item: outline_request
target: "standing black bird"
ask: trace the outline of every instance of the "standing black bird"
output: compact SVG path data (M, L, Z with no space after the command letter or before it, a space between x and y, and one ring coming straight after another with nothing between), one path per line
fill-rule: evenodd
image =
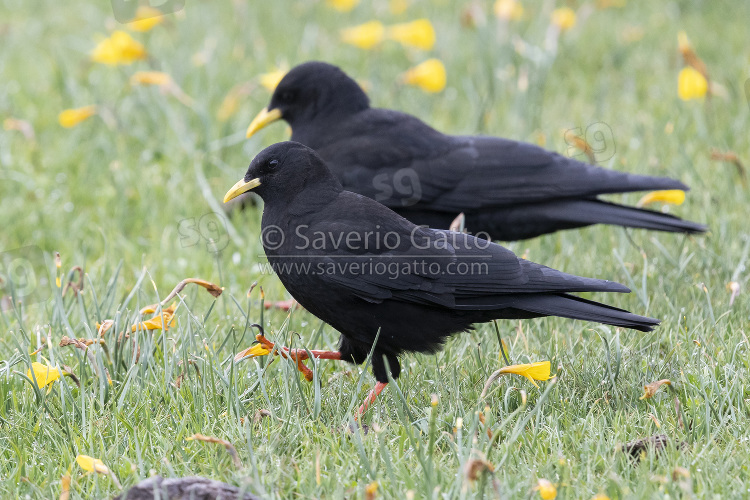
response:
M650 190L689 189L675 179L634 175L605 169L562 156L530 144L494 137L444 135L412 116L391 110L371 108L367 97L358 84L337 67L321 62L308 62L295 67L280 81L267 108L259 113L247 130L248 137L275 120L284 119L292 128L292 140L310 146L322 157L345 188L379 201L416 224L446 229L459 212L466 215L466 227L475 234L485 232L493 239L508 241L524 239L552 232L600 223L673 232L696 233L706 231L705 226L655 211L615 204L598 199L597 195Z
M363 363L377 338L371 362L378 384L359 411L363 411L388 382L387 366L395 379L400 371L398 356L403 352L436 352L450 335L471 329L471 325L500 318L513 319L554 316L586 320L650 332L659 321L568 294L587 291L630 292L619 283L570 275L524 260L502 246L467 234L419 227L384 206L364 196L345 190L314 150L294 142L282 142L266 148L251 163L245 176L226 193L224 203L252 189L263 199L262 236L266 257L288 291L304 308L340 332L339 351L312 351L314 357ZM300 362L308 357L306 351L281 348L281 354ZM250 354L267 354L274 346L259 334L260 344Z

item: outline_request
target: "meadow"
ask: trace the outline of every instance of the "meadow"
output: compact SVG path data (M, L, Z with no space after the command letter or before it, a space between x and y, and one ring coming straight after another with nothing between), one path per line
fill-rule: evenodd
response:
M0 0L0 239L0 497L11 498L108 498L154 474L169 477L199 475L235 484L263 498L535 498L553 498L547 483L563 498L747 498L750 493L750 379L748 273L750 238L748 185L742 162L750 163L750 52L746 27L750 6L747 2L666 1L524 1L522 14L499 20L492 1L424 0L361 2L349 11L338 11L325 1L191 2L142 32L119 23L109 2ZM310 349L334 348L339 334L304 310L265 309L265 303L290 298L276 277L267 273L259 235L261 206L228 215L220 201L261 148L289 137L286 125L274 124L248 140L244 129L269 100L268 75L316 58L339 65L366 88L374 105L412 113L440 130L458 134L491 134L532 142L564 154L583 155L570 133L586 139L601 167L678 178L691 187L684 204L652 206L710 226L707 235L689 236L598 226L507 244L515 253L565 272L620 281L634 290L626 295L586 294L590 298L664 320L654 332L642 333L556 318L478 325L475 331L452 338L438 356L405 355L402 374L355 426L353 412L375 382L367 367L322 361L310 363L315 379L308 384L289 360L256 358L233 364L233 356L253 341L252 323L263 324L270 339ZM376 19L387 25L429 18L437 37L429 51L387 39L368 50L341 41L340 30ZM687 65L678 49L678 32L684 31L711 78L707 96L683 100L678 94L678 74ZM504 376L481 398L486 379L502 365L500 338L512 363L551 360L554 378L537 386L522 377ZM117 30L125 32L148 53L129 64L107 64L91 59L97 44ZM432 57L446 66L447 86L435 94L404 82L404 71ZM217 298L191 283L173 300L142 315L140 309L161 301L185 278L200 278L224 288ZM43 387L29 370L32 361L66 369L67 374ZM620 445L656 435L665 436L665 447L627 454ZM563 29L550 29L553 9L572 7L576 23ZM101 460L110 473L87 472L75 458L83 455ZM61 111L82 108L92 116L61 126ZM236 458L222 445L190 438L197 434L230 442L236 450ZM665 378L671 383L643 400L644 386ZM170 77L151 85L138 71L158 71ZM91 345L59 345L64 338L92 340ZM639 194L612 197L635 205ZM717 159L733 151L740 162ZM157 317L155 329L141 323Z

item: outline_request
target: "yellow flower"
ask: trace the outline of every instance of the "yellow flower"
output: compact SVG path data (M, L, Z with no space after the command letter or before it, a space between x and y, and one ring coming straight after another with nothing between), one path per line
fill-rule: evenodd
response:
M427 60L420 64L410 69L404 74L403 79L405 83L419 87L426 92L435 93L442 91L446 85L446 71L442 62L437 59L433 58Z
M552 23L560 28L560 30L565 31L571 29L575 25L576 21L576 14L571 8L567 7L556 8L552 13Z
M394 25L388 28L386 36L390 39L394 40L406 46L414 47L425 50L429 50L434 46L436 38L435 31L431 22L427 19L420 19L407 23L403 23Z
M705 77L697 70L692 67L685 67L680 72L678 76L678 94L680 98L685 101L701 98L705 96L708 90L708 83Z
M288 70L281 68L277 68L273 70L273 71L259 75L259 80L261 85L266 88L269 92L273 92L279 83L286 74Z
M498 370L499 374L513 374L523 376L527 378L537 387L536 380L545 381L553 377L550 374L550 361L543 361L526 364L512 365L504 367Z
M39 388L43 388L48 385L51 384L61 376L59 369L51 367L49 364L44 364L37 362L33 362L30 369L26 373L27 377L33 381L35 379ZM32 369L33 371L33 378L32 375Z
M494 5L494 11L497 18L505 20L518 20L523 16L524 10L520 2L516 0L497 0Z
M636 205L638 208L655 202L659 202L677 205L681 205L685 199L685 192L681 190L662 190L648 193L641 198Z
M154 27L162 23L163 21L163 12L158 9L144 5L138 7L134 20L126 25L133 31L144 32L150 31Z
M172 84L172 80L169 74L157 71L138 71L130 77L130 85L147 85L168 86Z
M110 470L108 468L101 460L85 455L76 455L76 461L81 468L86 471L91 472L96 472L102 474L109 474Z
M390 0L389 5L389 10L393 15L397 15L401 14L407 10L408 6L408 0Z
M60 125L66 128L72 128L97 113L97 109L95 105L90 105L85 107L63 110L58 116L58 121Z
M330 7L341 12L348 12L352 10L359 2L359 0L326 0L326 4Z
M557 494L556 488L549 480L545 479L538 479L538 483L535 489L537 489L541 498L545 500L552 500L556 498Z
M353 45L366 50L372 48L382 42L385 32L384 26L377 19L363 24L341 30L341 38L343 42Z
M596 495L590 500L610 500L610 498L606 495L601 493Z
M92 61L109 65L130 64L138 60L146 59L147 53L144 46L135 40L126 32L117 30L113 32L110 37L104 39L96 46L91 55Z
M270 353L272 349L268 349L263 343L260 343L242 351L235 356L235 361L238 361L247 357L253 358L254 357L258 357L266 355Z
M659 389L663 385L671 385L671 381L667 379L661 379L663 380L656 381L644 386L644 394L639 399L641 400L648 399L654 396Z
M174 319L175 304L166 309L162 309L162 314L140 323L136 324L131 327L131 331L134 332L138 330L155 330L164 328L166 330L176 325L176 319Z

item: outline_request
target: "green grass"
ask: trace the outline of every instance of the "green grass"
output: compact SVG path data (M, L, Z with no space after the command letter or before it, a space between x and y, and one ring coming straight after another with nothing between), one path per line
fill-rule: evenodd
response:
M0 117L28 120L37 134L32 142L16 131L0 130L0 252L34 245L44 252L47 264L36 269L54 278L53 252L60 251L65 284L74 265L86 272L84 292L77 297L38 281L44 300L0 314L0 405L0 495L4 497L54 498L60 494L62 477L78 453L101 458L127 487L155 473L167 476L202 475L244 486L265 498L363 498L366 485L377 480L382 498L402 498L408 489L423 498L532 498L538 477L557 483L559 498L589 498L600 491L614 498L744 498L749 491L748 338L750 303L745 292L730 306L726 284L733 280L747 288L748 194L733 166L709 160L710 148L735 151L748 163L750 110L742 89L750 76L744 22L750 15L750 5L691 1L629 2L624 8L592 11L560 39L557 57L529 58L543 47L552 2L524 2L527 17L501 33L486 0L487 24L465 28L460 21L465 2L415 0L404 15L390 15L385 2L364 2L349 14L334 13L321 2L194 2L150 32L133 34L150 50L150 60L114 69L87 62L96 35L119 27L107 3L0 0ZM438 356L405 355L403 374L363 419L371 432L345 432L355 408L375 382L368 370L332 362L315 363L315 384L306 383L288 361L256 359L232 366L231 357L253 339L247 322L263 322L272 338L310 348L334 348L338 334L305 311L262 313L259 292L245 293L257 279L270 301L288 298L276 277L260 274L259 209L246 211L216 229L199 218L220 209L219 200L262 147L287 137L284 125L275 125L247 142L244 129L270 95L255 87L226 124L216 120L216 110L231 88L281 64L293 65L314 57L336 63L368 84L373 104L409 111L440 129L455 133L486 133L545 143L547 147L565 153L564 130L604 122L611 128L614 156L602 165L626 171L678 177L692 187L685 204L671 211L712 227L706 237L687 237L601 227L556 234L509 246L535 261L569 272L621 281L634 289L628 296L591 296L663 320L662 327L649 335L554 318L498 324L515 363L550 359L558 377L537 389L524 379L503 377L482 402L483 383L500 364L498 339L491 324L452 339ZM390 43L368 53L339 43L337 29L376 18L388 23L429 16L438 31L438 46L427 54ZM198 277L222 284L226 292L215 300L199 288L186 288L172 330L136 335L141 360L134 364L132 343L117 343L116 333L136 322L139 308L163 298L184 277ZM706 102L681 102L676 94L680 58L676 48L678 30L684 29L726 95ZM17 371L25 374L40 336L53 338L41 355L71 368L80 380L80 389L68 378L38 393ZM437 96L398 84L399 73L433 55L444 60L448 71L448 88ZM108 368L113 384L98 378L82 351L57 345L61 336L92 338L104 318L118 321L106 338L112 359L94 347L97 369ZM166 70L194 101L192 109L153 88L129 87L131 73L147 69ZM648 453L637 466L616 449L618 442L665 433L672 444L660 454ZM72 498L103 498L118 493L112 481L73 469ZM56 124L59 110L97 103L106 119L95 117L70 130ZM236 467L222 446L185 440L196 432L233 442L244 465ZM471 483L463 473L468 460L483 457L495 466L495 472ZM649 400L639 400L643 385L665 377L674 383ZM217 238L223 250L212 254L205 238ZM197 245L187 232L193 223L201 230ZM254 423L253 416L263 408L272 415ZM530 46L524 55L515 50L521 40ZM528 90L519 85L519 75L528 75ZM687 469L689 476L672 475L677 466ZM679 400L684 427L679 420L674 401ZM208 62L195 66L198 52ZM620 197L633 204L638 195Z

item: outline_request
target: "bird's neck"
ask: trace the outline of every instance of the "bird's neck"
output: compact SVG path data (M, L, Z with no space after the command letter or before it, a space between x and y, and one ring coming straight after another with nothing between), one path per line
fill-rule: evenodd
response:
M318 114L313 119L301 120L290 123L292 130L291 140L305 145L316 150L328 145L332 140L338 136L337 132L355 117L359 113L364 110L339 110L323 114Z

